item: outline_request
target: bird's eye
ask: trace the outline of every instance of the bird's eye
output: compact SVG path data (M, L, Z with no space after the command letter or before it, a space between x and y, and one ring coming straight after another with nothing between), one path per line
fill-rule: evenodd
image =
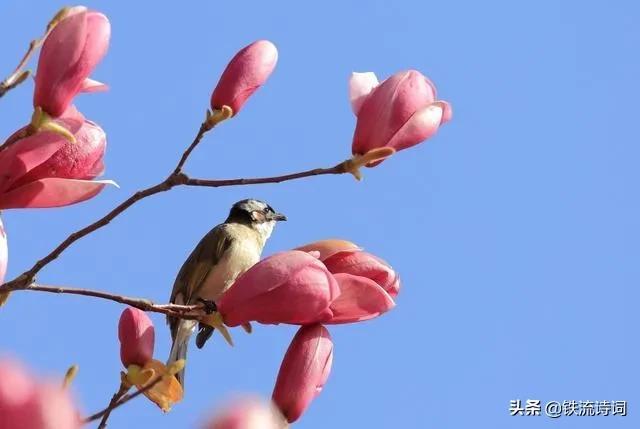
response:
M269 206L268 206L265 208L265 212L269 213L273 213L275 211Z

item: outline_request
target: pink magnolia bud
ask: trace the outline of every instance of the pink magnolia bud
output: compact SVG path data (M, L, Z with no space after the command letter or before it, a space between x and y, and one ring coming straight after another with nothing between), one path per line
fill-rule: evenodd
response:
M63 389L60 385L47 382L39 383L34 380L21 365L5 359L0 361L0 428L5 429L78 429L83 425L78 416L78 412L67 390Z
M440 126L451 118L451 106L443 101L436 101L436 90L432 83L418 71L412 70L397 73L374 87L375 75L367 73L354 74L350 81L350 97L353 109L357 116L357 121L352 144L353 155L362 155L373 149L381 147L391 147L397 151L405 149L420 143L434 135ZM368 166L378 165L378 161Z
M153 355L155 339L154 324L144 311L131 307L127 307L122 313L119 321L118 330L118 335L120 343L120 355L122 363L126 367L133 364L143 366L152 359Z
M0 220L0 284L3 284L6 273L8 262L8 251L7 236L3 224L1 217Z
M205 426L206 429L283 429L283 418L278 410L273 405L256 398L249 397L238 399L227 405L210 420Z
M110 24L106 16L98 12L90 11L85 8L73 8L73 12L56 25L46 39L41 50L35 81L34 106L39 107L54 118L63 114L70 105L74 97L82 90L87 88L86 80L103 57L108 49L110 34Z
M393 298L399 293L400 283L397 273L382 259L363 251L354 244L347 241L333 239L317 241L296 249L309 252L316 251L320 253L320 259L338 282L340 289L340 294L331 304L332 317L321 321L328 324L349 323L367 320L378 316L394 308L395 304Z
M212 94L211 101L211 109L220 109L225 105L231 108L234 115L238 113L248 98L261 86L265 83L275 67L278 56L277 48L272 42L265 40L259 40L245 47L236 54L227 66Z
M330 373L333 356L333 344L328 330L321 325L315 324L301 327L293 339L282 362L273 393L273 400L288 421L292 423L299 419L311 402L321 391Z
M104 171L103 159L106 146L106 135L98 125L86 119L71 106L64 115L54 121L62 125L74 135L76 142L70 142L58 134L47 131L40 131L33 135L18 140L0 152L0 209L58 207L73 204L91 198L99 193L105 186L114 182L106 180L92 180Z
M337 282L320 261L307 253L299 251L289 251L275 254L259 262L239 277L231 288L226 291L217 303L218 309L226 325L233 327L252 321L268 324L288 323L293 324L303 324L315 322L321 319L330 318L332 314L328 307L331 302L336 299L339 293Z

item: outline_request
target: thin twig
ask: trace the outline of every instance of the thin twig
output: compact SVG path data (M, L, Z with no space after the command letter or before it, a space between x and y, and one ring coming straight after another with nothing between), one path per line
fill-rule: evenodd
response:
M55 259L66 249L79 239L107 225L116 217L140 200L158 193L167 191L179 184L184 183L188 177L179 171L188 156L202 139L204 135L208 130L203 123L189 148L186 150L173 173L163 181L155 185L139 191L117 206L100 219L89 225L71 234L50 253L38 261L28 270L13 280L0 287L0 291L4 291L20 289L26 287L31 284L34 277L42 268Z
M186 149L174 170L172 175L179 175L182 171L184 165L192 152L200 142L205 134L209 128L207 127L206 121L201 124L200 128L196 137L187 149Z
M126 383L121 383L117 392L113 395L99 424L98 429L105 429L107 425L107 421L109 417L117 402L127 393L130 388Z
M31 73L28 71L22 71L33 54L41 45L46 38L53 27L54 26L50 26L44 36L39 39L33 39L30 43L27 51L18 65L11 75L10 75L0 83L0 98L26 80Z
M258 178L223 179L217 180L190 178L182 172L182 168L191 153L202 139L204 135L209 129L203 124L189 147L183 154L175 169L167 179L155 185L137 192L100 219L89 225L71 234L50 253L38 261L28 270L14 279L0 286L0 292L16 290L26 288L41 269L54 260L65 250L78 240L105 226L127 209L142 199L171 189L177 186L184 186L220 187L275 183L319 175L340 174L349 172L347 166L348 160L330 168L318 168L296 173L278 176Z
M221 179L217 180L191 178L187 178L186 183L183 184L187 186L218 187L249 185L276 183L308 177L320 175L339 174L346 173L343 164L339 164L330 168L318 168L296 173L278 176L258 178Z
M85 418L84 422L87 423L94 421L102 417L107 413L109 413L116 408L121 406L127 402L146 392L151 389L162 380L165 375L160 375L148 384L134 393L125 395L120 399L116 402L108 405L105 409Z
M150 300L142 298L136 298L94 290L77 288L36 284L30 286L19 290L44 292L60 294L68 294L92 297L108 300L131 306L139 309L145 311L160 313L170 316L184 319L197 320L204 315L202 305L155 304Z

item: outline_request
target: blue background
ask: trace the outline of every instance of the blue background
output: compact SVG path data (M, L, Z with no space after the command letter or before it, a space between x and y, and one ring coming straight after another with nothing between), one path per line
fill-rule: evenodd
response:
M254 40L267 37L279 47L280 59L275 73L235 119L209 134L185 169L193 176L216 178L263 176L331 165L349 156L354 119L346 97L349 72L374 70L381 79L401 69L417 68L434 80L441 98L453 103L455 118L427 143L368 171L361 184L346 176L313 178L279 185L216 189L183 188L142 201L107 227L77 243L39 274L40 282L95 288L166 302L176 271L202 235L225 217L232 202L249 196L264 199L289 216L267 244L267 254L326 237L346 237L388 260L402 274L403 286L395 311L368 323L330 328L335 342L334 368L327 385L296 428L539 428L639 428L638 311L639 258L638 145L639 8L635 2L476 1L214 2L116 2L88 0L87 4L109 15L114 30L110 52L93 76L112 85L109 93L80 96L78 108L106 129L109 139L106 176L122 185L84 204L57 210L8 211L2 214L10 241L10 279L24 270L75 229L90 223L136 190L159 181L170 171L199 126L217 78L234 52ZM86 413L103 408L118 384L119 361L116 325L122 306L107 301L20 291L0 311L0 350L24 360L40 374L59 377L72 362L81 366L74 388ZM251 337L236 329L233 350L216 337L202 352L192 347L188 366L186 399L166 416L142 398L113 413L109 427L193 428L233 392L253 392L269 397L282 356L296 328L259 326ZM54 2L3 0L0 9L0 72L5 76L15 66L27 45L61 4ZM628 417L509 417L509 399L556 400L629 400ZM0 135L7 136L31 117L31 81L0 100ZM169 350L169 335L161 315L152 315L157 327L156 356L164 360Z

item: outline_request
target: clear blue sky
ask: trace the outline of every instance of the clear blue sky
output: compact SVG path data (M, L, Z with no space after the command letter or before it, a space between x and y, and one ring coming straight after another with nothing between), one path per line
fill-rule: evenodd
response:
M354 119L347 100L347 79L351 71L375 71L381 78L405 68L418 68L436 82L440 96L454 104L454 120L429 142L368 171L360 184L348 177L323 177L278 185L217 189L180 189L145 200L105 228L78 243L39 275L40 282L95 288L166 301L177 270L202 235L225 217L233 201L248 197L264 199L291 219L278 227L265 250L268 254L321 238L344 237L387 259L402 275L403 285L395 311L368 323L330 328L335 342L334 368L328 383L296 428L638 428L640 423L638 312L640 269L638 133L640 10L634 2L481 1L239 2L119 2L87 1L88 6L107 12L114 28L110 52L93 77L111 84L111 92L78 98L79 109L106 129L109 139L106 176L122 185L82 205L56 210L9 211L2 214L10 241L10 276L18 274L72 231L96 219L139 188L155 183L169 172L201 123L212 89L227 61L238 49L261 37L273 40L281 52L276 72L236 118L209 135L186 167L194 176L224 178L270 175L332 165L349 155ZM104 407L117 385L120 368L116 328L121 306L107 301L21 292L0 310L0 351L13 353L43 374L60 375L73 362L81 368L74 387L87 413ZM235 331L236 347L230 350L217 335L204 351L190 350L185 400L166 416L144 399L115 412L109 427L191 428L232 391L270 395L280 361L296 328L259 326L251 337ZM0 9L0 74L6 75L61 3L3 0ZM628 417L509 417L509 399L556 400L629 400ZM7 136L31 116L31 81L0 100L0 135ZM156 355L164 360L170 344L163 318L153 314L157 329Z

